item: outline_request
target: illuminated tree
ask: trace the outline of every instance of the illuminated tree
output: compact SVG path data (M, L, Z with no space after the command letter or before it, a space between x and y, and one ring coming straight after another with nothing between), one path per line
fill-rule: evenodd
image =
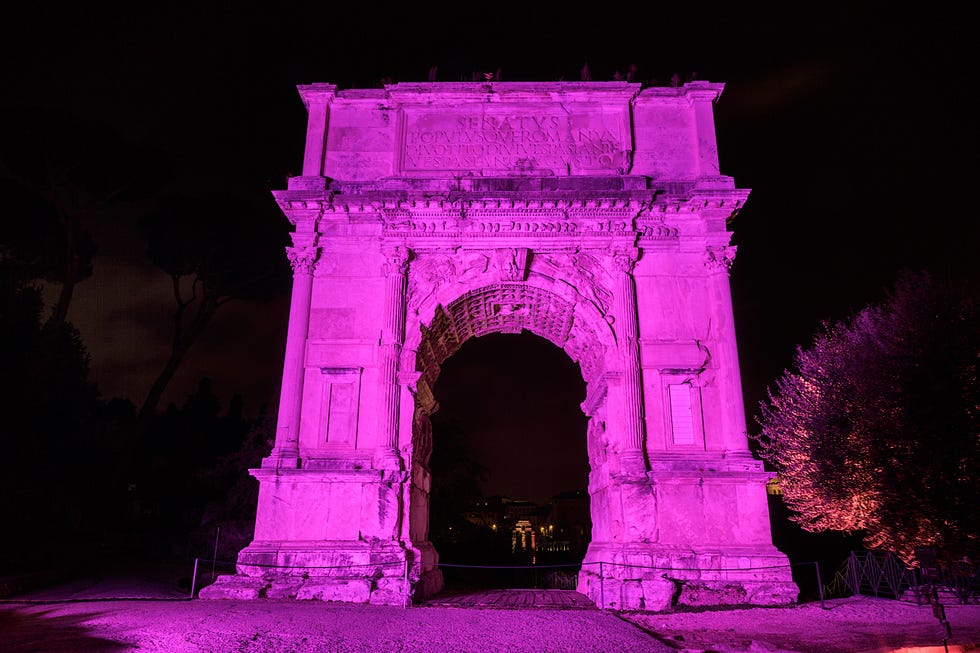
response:
M785 504L794 513L790 518L810 533L829 530L861 534L867 548L889 550L911 562L916 545L935 545L949 558L977 554L980 530L975 511L980 502L975 474L980 467L979 395L975 378L980 350L973 288L963 291L926 273L903 275L882 303L865 308L849 319L832 324L824 323L809 349L798 348L793 369L785 371L761 406L760 433L752 437L760 444L760 455L778 471Z

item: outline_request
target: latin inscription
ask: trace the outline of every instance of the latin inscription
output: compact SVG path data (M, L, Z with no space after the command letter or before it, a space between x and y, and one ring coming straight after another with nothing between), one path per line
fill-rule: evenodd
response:
M409 116L403 151L403 170L461 170L470 169L521 170L548 169L561 174L574 169L616 169L620 164L623 147L617 134L599 122L576 127L568 115L528 114L509 114L505 115Z

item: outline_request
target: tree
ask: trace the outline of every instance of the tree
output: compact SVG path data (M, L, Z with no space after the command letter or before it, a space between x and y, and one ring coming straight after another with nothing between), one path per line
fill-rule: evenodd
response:
M169 166L156 151L128 142L112 129L82 122L67 114L23 106L4 107L0 117L0 185L9 210L2 235L6 258L16 258L23 273L59 286L59 294L45 325L54 328L65 323L75 287L92 275L97 246L89 230L91 221L105 215L106 211L149 197L170 174Z
M89 356L76 329L68 322L44 328L42 317L45 307L40 289L22 282L21 275L6 265L0 265L0 385L4 390L0 395L0 435L6 466L0 480L0 520L8 534L0 544L0 571L60 563L79 553L103 506L96 501L107 482L94 466L106 458L92 443L98 391L88 378Z
M245 421L236 415L235 399L227 414L222 420L223 430L239 435L241 439L236 447L230 447L210 463L201 467L192 477L192 483L198 491L198 496L208 501L200 511L199 523L192 533L192 540L201 541L205 535L210 539L220 527L220 556L225 560L234 560L239 551L253 539L259 484L250 474L248 470L260 467L262 459L269 455L275 440L276 413L263 406L257 419Z
M469 522L464 515L473 508L475 502L484 496L482 487L489 478L490 470L474 458L467 433L457 422L445 419L438 413L432 416L433 445L432 452L428 465L432 475L430 502L430 538L443 554L452 554L457 548L467 550L470 555L476 554L476 542L490 533Z
M288 224L277 208L267 214L243 197L224 193L202 193L195 195L171 195L161 200L159 209L143 216L140 225L152 262L170 276L175 304L170 356L151 388L139 412L139 420L142 425L156 408L166 389L187 353L221 307L233 300L267 301L287 291L291 277L284 249L288 242Z
M865 308L848 319L832 324L825 322L808 349L798 348L793 370L786 370L761 405L760 432L752 437L760 446L760 455L779 472L784 501L794 514L790 518L810 533L830 530L861 534L867 548L890 550L911 563L916 545L936 545L948 558L977 555L980 533L975 511L980 502L975 475L980 466L980 397L975 379L980 352L974 291L923 273L904 273L882 302Z

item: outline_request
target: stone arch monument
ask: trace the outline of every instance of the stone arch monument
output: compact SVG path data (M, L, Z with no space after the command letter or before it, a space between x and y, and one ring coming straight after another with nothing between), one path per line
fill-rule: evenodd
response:
M434 446L429 416L438 408L432 391L442 363L469 338L528 330L564 349L580 368L584 380L593 530L578 589L609 608L658 610L674 602L779 604L797 600L788 560L772 543L765 486L770 476L748 448L728 272L735 253L728 224L749 195L719 170L712 109L724 85L700 81L663 89L625 82L479 83L394 83L378 89L339 90L329 83L298 87L309 114L303 172L274 196L295 229L287 253L295 271L275 447L252 474L260 484L254 539L238 556L237 575L223 576L200 593L205 597L276 597L398 604L435 593L443 587L436 550L428 540L429 456Z

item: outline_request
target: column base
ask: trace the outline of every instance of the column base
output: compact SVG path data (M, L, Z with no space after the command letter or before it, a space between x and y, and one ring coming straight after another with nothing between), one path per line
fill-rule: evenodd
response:
M595 543L590 546L579 576L578 592L588 596L600 607L619 610L663 611L678 606L702 607L728 605L746 605L769 606L795 604L800 591L793 581L788 558L773 547L750 548L697 552L640 544L623 545Z
M403 471L404 469L402 459L397 450L393 449L378 449L374 457L373 464L374 469L384 470Z
M301 460L298 453L295 449L282 449L274 448L267 457L261 461L261 467L268 469L298 469L301 465Z
M397 543L341 542L311 543L300 545L278 542L254 542L239 553L236 575L221 575L214 583L202 589L198 596L202 599L294 599L404 606L442 591L442 574L436 566L435 552L430 543L423 543L419 549L406 549Z
M631 477L645 477L646 473L646 464L643 452L639 450L633 451L625 451L620 454L620 462L621 474Z

